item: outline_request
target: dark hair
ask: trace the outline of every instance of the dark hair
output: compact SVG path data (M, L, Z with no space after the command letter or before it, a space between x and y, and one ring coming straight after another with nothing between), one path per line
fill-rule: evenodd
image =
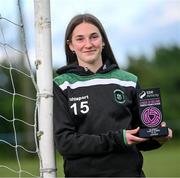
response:
M94 16L86 13L87 14L82 14L76 15L76 16L72 18L67 27L65 35L65 46L66 60L67 64L75 63L73 62L77 61L76 53L75 55L70 49L68 43L68 41L71 41L72 35L72 33L75 27L80 24L84 22L86 22L95 25L99 30L102 36L103 40L105 44L105 45L102 52L102 56L103 64L105 61L103 60L110 60L108 61L112 64L117 64L116 60L113 53L110 45L105 31L100 21Z

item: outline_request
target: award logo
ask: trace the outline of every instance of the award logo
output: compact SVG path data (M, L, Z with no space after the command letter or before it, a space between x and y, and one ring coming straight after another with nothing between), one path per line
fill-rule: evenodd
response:
M148 107L144 109L141 115L141 119L144 125L146 125L148 127L154 127L158 126L161 122L162 120L162 116L161 112L158 108L154 107Z

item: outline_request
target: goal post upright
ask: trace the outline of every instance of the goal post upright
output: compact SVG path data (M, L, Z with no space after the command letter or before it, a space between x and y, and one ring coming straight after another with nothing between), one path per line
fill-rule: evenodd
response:
M41 174L43 178L55 178L56 176L55 150L54 150L53 127L53 88L52 57L52 53L51 30L50 7L50 0L34 0L34 7L35 29L35 40L36 46L35 44L36 58L36 69L38 90L38 96L39 94L38 101L38 125L39 145L40 153L41 161L40 159L41 169Z

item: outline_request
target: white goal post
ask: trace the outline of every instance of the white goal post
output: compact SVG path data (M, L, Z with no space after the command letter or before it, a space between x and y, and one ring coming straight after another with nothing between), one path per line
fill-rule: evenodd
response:
M52 55L51 34L51 30L50 7L50 0L34 0L35 22L35 33L36 47L35 45L36 57L37 80L38 90L39 107L38 112L38 124L39 146L41 158L41 174L43 178L52 178L56 177L56 172L55 155L53 135L53 89L52 91L53 85L52 60Z

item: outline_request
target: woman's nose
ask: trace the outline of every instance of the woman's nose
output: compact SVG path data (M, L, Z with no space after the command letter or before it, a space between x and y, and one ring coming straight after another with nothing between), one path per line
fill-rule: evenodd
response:
M91 38L90 40L89 38L85 40L85 47L90 48L88 47L92 47L92 45Z

